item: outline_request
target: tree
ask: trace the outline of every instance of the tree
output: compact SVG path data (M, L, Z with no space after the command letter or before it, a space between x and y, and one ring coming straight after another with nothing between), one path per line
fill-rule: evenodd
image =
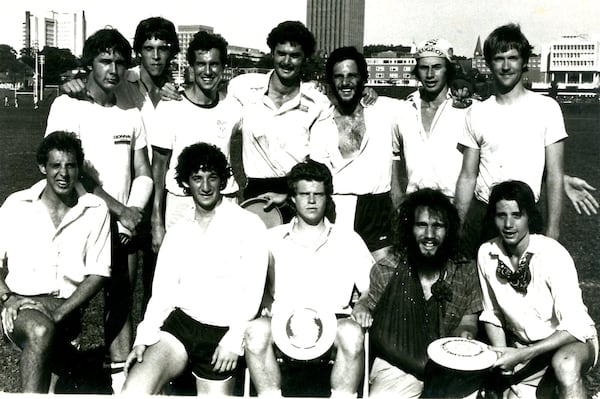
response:
M18 80L23 78L26 68L25 64L17 60L17 53L11 46L4 44L0 44L0 73L4 74L8 78L7 80L14 83Z
M73 55L69 49L60 49L58 48L45 46L43 50L39 53L45 56L44 75L45 84L60 84L60 76L61 74L78 66L78 59Z

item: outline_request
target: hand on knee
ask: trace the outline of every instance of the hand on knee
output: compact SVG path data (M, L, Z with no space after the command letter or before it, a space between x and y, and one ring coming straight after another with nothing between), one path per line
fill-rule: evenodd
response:
M336 344L338 352L342 351L346 354L357 356L363 352L364 348L364 334L362 328L357 323L350 319L338 321L338 326L336 340Z

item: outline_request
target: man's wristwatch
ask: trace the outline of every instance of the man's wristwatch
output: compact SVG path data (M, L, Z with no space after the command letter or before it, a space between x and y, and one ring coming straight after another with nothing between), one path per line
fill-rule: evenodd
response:
M0 302L3 306L5 303L10 297L14 295L14 292L9 291L7 292L6 292L1 295L0 296Z

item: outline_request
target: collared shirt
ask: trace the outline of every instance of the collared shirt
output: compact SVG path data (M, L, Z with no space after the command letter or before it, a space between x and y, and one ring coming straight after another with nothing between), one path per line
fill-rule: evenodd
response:
M158 342L160 328L168 316L175 308L179 308L192 318L202 323L230 328L218 344L241 356L243 339L246 323L257 315L262 297L268 262L268 254L265 225L257 216L224 199L216 208L216 213L204 233L196 220L182 220L167 231L158 255L152 293L143 321L138 325L135 345L151 345Z
M423 126L420 92L417 90L408 97L402 110L402 114L398 118L400 122L399 135L394 137L394 153L397 159L405 159L408 182L406 192L410 193L422 188L432 188L441 190L448 198L454 198L456 184L462 165L462 153L456 148L463 133L465 116L468 109L454 108L452 104L452 98L449 90L446 100L439 106L433 119L428 134Z
M355 157L346 159L342 157L338 147L339 137L335 136L335 142L328 144L332 159L332 171L335 194L352 194L359 195L384 193L390 191L392 163L392 140L398 133L400 109L402 105L401 101L386 97L378 97L376 104L363 108L365 128L365 132L358 152Z
M494 96L469 108L465 119L464 132L460 144L480 151L479 171L476 181L475 196L481 201L487 204L492 185L507 180L519 180L528 184L534 193L536 202L539 198L545 163L545 153L546 147L567 138L562 112L557 102L551 98L529 91L513 104L499 104Z
M320 237L313 245L307 246L302 243L293 229L298 220L294 218L290 223L275 227L268 231L271 254L271 266L274 277L273 284L270 288L274 299L273 312L276 313L278 307L315 306L315 308L342 314L348 314L352 311L349 306L354 286L361 292L369 288L369 273L374 261L368 249L358 234L349 229L338 228L325 220L325 229Z
M156 133L151 139L150 144L156 147L172 150L165 181L165 186L169 193L179 196L185 196L184 192L175 179L178 158L185 147L198 142L204 142L215 145L230 159L230 141L233 129L238 120L241 109L238 102L227 97L220 99L216 104L209 106L198 105L191 102L185 95L181 101L161 101L156 108L157 123L154 129ZM226 188L222 192L226 194L235 193L238 189L235 179L231 177Z
M471 261L455 262L450 260L446 263L445 276L444 280L451 286L452 300L447 303L446 311L442 318L442 331L445 336L452 334L459 324L463 316L479 313L482 309L482 298L475 263ZM369 309L373 311L391 279L395 273L398 266L403 267L399 256L394 253L380 259L371 272L369 294L365 303Z
M228 88L228 94L239 101L243 108L241 126L243 147L242 148L243 163L246 175L252 178L284 177L294 165L305 160L308 156L320 162L325 162L326 149L323 143L332 141L327 137L338 136L334 122L330 117L331 110L330 103L326 96L318 91L312 83L301 83L299 92L295 97L284 103L278 108L268 96L269 82L273 72L266 74L246 74L238 76L231 81Z
M56 131L66 131L75 133L81 141L85 156L84 170L98 182L107 193L121 203L127 203L131 186L131 175L134 150L146 148L146 135L140 113L136 108L123 109L118 105L105 107L89 101L75 99L65 95L61 95L54 100L49 113L47 124L46 135Z
M28 189L17 192L8 197L0 209L0 252L0 268L3 264L9 269L5 281L9 288L18 294L29 295L49 294L62 298L69 298L84 279L90 274L109 277L111 260L110 223L108 210L104 202L97 196L90 194L81 194L76 205L66 213L58 227L55 227L47 208L41 201L41 195L47 183L44 179Z
M547 338L558 330L566 331L582 342L597 335L594 322L587 313L587 309L583 302L576 271L573 260L565 248L553 239L540 235L530 235L528 248L524 251L533 254L529 265L531 276L526 295L519 293L505 281L499 279L496 273L499 258L510 268L511 262L502 248L501 241L499 237L485 243L480 247L478 254L478 266L480 282L482 287L484 310L479 320L510 330L522 343L530 343Z

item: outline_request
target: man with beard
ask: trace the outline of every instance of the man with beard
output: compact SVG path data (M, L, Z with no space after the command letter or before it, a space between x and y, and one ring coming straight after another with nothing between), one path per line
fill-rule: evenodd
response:
M477 334L477 321L481 306L481 295L474 263L460 259L457 254L459 220L456 210L445 195L437 190L425 188L409 194L399 209L398 220L395 224L394 252L379 261L371 270L369 294L366 298L361 298L354 308L354 317L364 327L371 327L371 346L375 357L370 376L371 386L370 395L393 395L404 398L418 398L423 391L427 346L436 339L447 336L474 338ZM459 396L454 392L445 392L445 396Z
M341 47L333 51L327 59L326 68L326 78L330 88L330 99L334 107L332 116L337 128L338 135L333 135L334 142L328 144L332 172L334 181L334 200L336 204L336 224L354 229L366 243L376 260L384 256L391 245L390 219L393 204L399 205L399 187L397 178L392 178L392 140L394 135L398 134L398 123L399 108L403 105L399 100L379 96L375 104L364 107L361 101L363 90L368 77L367 65L364 56L353 47Z

